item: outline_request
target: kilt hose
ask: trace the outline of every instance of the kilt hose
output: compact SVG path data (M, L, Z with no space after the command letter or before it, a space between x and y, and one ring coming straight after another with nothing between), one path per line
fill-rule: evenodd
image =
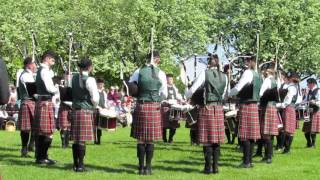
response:
M68 106L62 103L61 102L58 114L58 127L62 130L70 130L71 124L70 122L71 118L71 114L72 110L71 107Z
M260 123L261 130L261 134L266 135L277 135L279 134L278 125L280 124L280 120L278 114L277 108L273 105L267 105L266 107L262 107L261 112L261 125Z
M79 110L72 110L71 115L71 140L74 141L83 141L81 142L88 141L92 141L94 140L93 127L94 119L93 114L93 110L77 109Z
M24 100L21 105L19 112L18 120L17 124L17 128L22 131L30 131L34 122L35 103L35 102L31 100Z
M166 129L175 129L180 127L180 125L179 121L175 120L170 120L170 105L161 105L161 115L162 127Z
M219 105L206 105L208 106L203 106L201 107L199 113L198 126L199 136L198 134L199 142L202 144L215 144L215 143L219 144L224 143L225 132L224 119L224 115L223 106Z
M318 112L313 113L312 119L312 123L311 132L314 133L320 133L320 111L316 111Z
M55 129L54 110L54 106L50 99L45 101L38 101L36 102L35 111L35 118L33 128L34 131L41 135L44 135L49 136L53 134Z
M289 105L290 106L287 106L284 110L283 122L284 124L284 131L289 134L291 134L291 135L295 133L296 128L297 124L295 123L297 123L296 116L296 112L294 107Z
M238 133L239 137L242 141L247 140L256 140L261 138L260 130L259 115L258 105L255 103L250 103L248 104L240 104L240 108L238 112L239 125L238 129L239 127Z
M150 142L162 139L162 127L160 107L160 103L156 102L146 102L144 103L137 103L136 108L134 112L132 127L132 134L131 132L132 137L140 141Z

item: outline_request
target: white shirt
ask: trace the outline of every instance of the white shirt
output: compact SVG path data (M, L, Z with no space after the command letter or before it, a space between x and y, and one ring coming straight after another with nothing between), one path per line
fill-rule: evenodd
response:
M200 88L204 86L205 80L205 71L202 71L196 79L192 86L191 87L185 94L186 98L189 99L190 99L195 92ZM225 88L223 94L223 96L221 97L225 97L226 92L227 94L228 84L228 78L226 77L226 83ZM221 75L226 76L226 75L222 73L221 74Z
M58 93L58 89L54 84L52 79L54 75L53 71L50 69L48 65L40 63L42 64L39 65L43 68L42 69L40 73L40 78L41 78L45 85L46 89L49 93L56 94Z
M319 108L320 106L320 89L318 89L318 91L316 95L315 103ZM315 86L312 90L312 91L316 89L317 88L319 87Z
M296 104L300 102L292 102L293 97L296 95L297 95L298 91L297 86L293 83L291 83L287 85L289 86L287 87L288 91L284 99L283 103L277 103L276 106L279 107L284 108L293 103L297 103Z
M182 100L183 99L181 94L180 94L178 89L177 89L175 85L169 85L167 84L168 89L169 87L173 87L173 88L176 93L176 100Z
M262 97L265 91L269 89L271 89L272 83L272 79L273 79L275 78L271 75L266 78L264 80L259 93L260 97Z
M250 84L253 82L253 75L252 70L248 69L246 70L245 70L236 86L230 90L229 97L234 96L236 96L242 89L245 85Z
M98 88L98 93L104 92L103 93L104 98L105 102L104 100L104 106L107 108L109 108L110 105L108 101L107 94L105 91L106 90L99 90ZM100 95L99 93L99 97L100 99Z
M159 94L162 98L162 99L166 99L168 94L167 91L167 82L165 73L161 70L159 70L158 77L161 83L161 85L160 89ZM134 82L138 83L139 81L139 74L140 68L136 70L130 78L129 82ZM150 66L150 64L146 65L149 66Z
M25 83L34 83L35 81L34 75L32 71L28 69L27 69L22 73L21 74L21 75L19 79L21 83L25 86L26 86Z
M86 81L86 85L85 85L87 90L88 90L91 97L91 101L92 103L95 107L98 105L99 101L99 94L95 78L91 77L87 77L89 78ZM89 74L88 72L84 71L83 70L82 74L88 76ZM80 86L82 86L82 81L80 81Z

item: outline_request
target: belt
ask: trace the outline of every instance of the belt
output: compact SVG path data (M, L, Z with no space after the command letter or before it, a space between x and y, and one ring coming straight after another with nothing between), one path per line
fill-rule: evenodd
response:
M218 101L213 101L209 102L206 102L206 105L222 105L222 102Z
M40 101L45 101L52 100L52 96L39 96L37 100Z

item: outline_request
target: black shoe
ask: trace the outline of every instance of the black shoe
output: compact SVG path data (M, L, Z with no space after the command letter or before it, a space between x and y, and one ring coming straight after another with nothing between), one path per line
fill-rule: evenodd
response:
M171 139L167 142L170 144L174 143L173 142L173 140Z
M204 174L209 174L213 173L213 169L212 168L208 169L205 168L203 171Z
M253 167L253 163L252 166L250 162L249 164L242 163L237 167L242 168L249 168Z
M36 160L36 163L42 165L54 165L57 161L49 159L42 159L40 160Z
M80 167L76 168L76 172L85 172L86 170L84 166L78 166Z
M28 146L28 151L30 152L34 152L34 146Z
M152 169L150 168L145 168L144 171L144 175L152 175Z
M215 174L219 173L218 167L214 167L212 171L213 174Z
M289 150L285 150L281 153L284 154L290 154L290 151Z
M252 156L255 157L263 157L262 153L256 153Z
M267 158L265 157L263 157L260 162L266 162L267 160Z
M28 151L26 147L24 148L22 148L21 151L21 157L31 157L28 155Z
M144 167L139 167L138 170L138 174L140 175L144 175L145 171L144 173Z
M272 159L267 159L266 162L267 164L271 164L272 163Z

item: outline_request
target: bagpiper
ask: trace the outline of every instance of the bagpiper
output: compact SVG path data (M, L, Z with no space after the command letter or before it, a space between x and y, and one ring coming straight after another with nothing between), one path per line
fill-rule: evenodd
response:
M94 137L93 132L94 112L99 102L99 95L95 78L88 76L93 69L92 60L85 58L78 63L78 67L80 68L80 72L74 75L72 79L72 103L71 134L71 140L73 140L72 150L73 156L73 170L76 172L81 172L85 171L84 160L85 155L86 151L86 141L93 141Z
M18 119L17 126L17 127L20 131L20 135L22 144L21 155L23 157L27 157L28 155L28 151L33 149L35 137L34 138L34 133L31 133L31 128L33 123L34 123L35 101L32 93L28 91L27 87L27 83L35 83L35 79L34 74L36 71L36 66L35 62L32 61L32 58L28 57L26 58L25 58L23 63L24 65L24 69L20 76L18 80L18 98L21 102Z
M43 53L41 63L36 76L36 84L37 100L35 108L35 118L34 129L37 134L36 147L36 163L41 164L46 164L51 165L57 162L48 158L48 150L52 142L53 134L55 130L54 110L54 106L52 100L53 95L58 94L58 88L54 86L53 79L54 74L51 68L55 63L56 54L52 51L47 51Z
M190 89L186 93L186 98L191 98L193 93L197 91L200 88L204 88L204 105L200 107L199 112L198 123L199 141L203 146L203 150L205 162L204 171L205 174L218 173L218 162L220 154L220 144L224 143L224 135L225 137L224 128L224 115L223 104L222 100L224 99L227 89L228 80L226 75L222 72L220 72L219 65L219 59L217 55L213 54L208 57L208 69L204 72L199 75Z
M230 90L229 97L235 96L236 94L240 98L239 102L240 106L238 113L239 125L239 133L238 135L241 141L243 148L243 160L239 167L246 168L253 167L252 157L254 146L255 141L261 138L260 134L259 113L258 106L259 96L259 92L261 87L262 81L261 77L254 69L256 65L256 57L250 53L245 56L248 56L244 58L247 68L242 75L239 81L235 86L235 87Z
M166 99L167 95L167 89L166 76L164 72L157 67L160 63L160 53L157 51L153 51L148 54L147 59L147 63L143 66L135 71L128 82L132 83L136 83L139 89L137 98L137 102L133 117L132 132L131 134L133 138L137 139L137 154L139 162L138 170L140 175L151 175L152 173L151 164L154 152L154 143L152 142L162 139L162 127L160 107L160 103L162 99ZM144 160L146 157L146 167L144 161Z

